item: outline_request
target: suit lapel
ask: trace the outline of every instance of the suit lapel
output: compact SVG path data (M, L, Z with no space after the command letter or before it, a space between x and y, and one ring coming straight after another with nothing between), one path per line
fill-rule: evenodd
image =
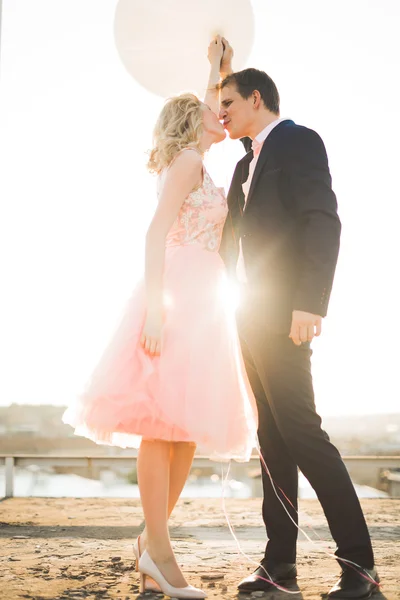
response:
M264 143L259 156L253 176L247 199L245 207L245 211L248 207L249 203L250 203L256 186L261 173L266 164L268 160L268 142L270 142L270 138L271 134L270 134Z
M262 171L267 164L270 157L269 149L273 140L275 135L278 133L282 126L288 123L292 123L292 121L284 120L276 126L274 128L270 133L264 143L259 156L253 176L246 203L245 210L247 210L248 206L252 199L256 187Z
M242 185L247 180L249 172L249 166L251 161L253 157L253 151L249 151L243 158L240 163L240 173L238 174L238 178L237 183L235 187L235 194L237 203L238 203L240 214L242 214L244 210L244 204L245 200Z

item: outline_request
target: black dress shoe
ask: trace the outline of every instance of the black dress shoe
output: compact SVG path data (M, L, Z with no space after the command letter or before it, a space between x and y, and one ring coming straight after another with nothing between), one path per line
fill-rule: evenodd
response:
M339 580L327 595L329 599L353 600L354 599L367 599L375 592L379 590L379 577L375 568L371 569L366 569L361 572L355 569L347 567L342 572Z
M263 560L261 563L268 573L268 576L261 566L256 569L253 573L241 581L238 587L239 592L268 591L276 587L263 579L268 579L282 586L295 582L297 577L297 571L295 563L274 563Z

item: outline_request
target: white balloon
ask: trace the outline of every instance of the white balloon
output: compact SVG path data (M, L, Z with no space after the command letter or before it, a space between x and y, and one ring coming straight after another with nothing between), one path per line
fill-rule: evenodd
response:
M207 55L209 43L215 35L219 34L225 37L234 49L233 67L236 71L243 68L252 48L254 33L254 19L250 0L119 0L116 9L114 27L115 40L118 52L125 67L137 82L153 93L164 97L190 90L203 96L207 83L209 70Z

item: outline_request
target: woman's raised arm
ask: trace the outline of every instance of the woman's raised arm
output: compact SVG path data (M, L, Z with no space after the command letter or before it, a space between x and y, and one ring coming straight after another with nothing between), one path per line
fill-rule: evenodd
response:
M219 97L218 84L220 80L220 71L224 49L223 42L221 36L216 36L211 42L208 49L208 58L211 68L205 96L204 103L208 105L213 112L218 115L219 113Z

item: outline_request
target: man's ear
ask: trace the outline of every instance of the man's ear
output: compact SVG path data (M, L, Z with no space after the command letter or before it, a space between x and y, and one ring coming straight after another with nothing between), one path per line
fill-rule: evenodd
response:
M254 109L258 109L259 108L262 101L260 93L258 90L254 90L252 94L252 104Z

